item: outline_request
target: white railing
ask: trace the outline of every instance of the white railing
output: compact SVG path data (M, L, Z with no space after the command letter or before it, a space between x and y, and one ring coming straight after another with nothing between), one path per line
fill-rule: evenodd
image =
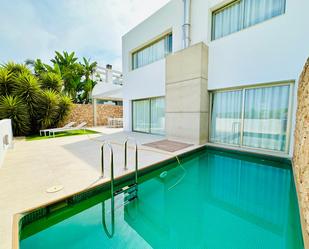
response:
M0 168L4 160L5 154L7 149L12 146L13 137L11 120L9 119L4 119L0 120Z
M110 82L116 85L123 85L123 77L122 72L116 70L108 69L104 67L98 66L96 71L96 75L97 74L100 76L101 82L110 83Z

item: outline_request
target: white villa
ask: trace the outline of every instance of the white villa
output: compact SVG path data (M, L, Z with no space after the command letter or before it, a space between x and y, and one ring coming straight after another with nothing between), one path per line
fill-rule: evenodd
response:
M123 77L124 130L157 134L164 134L168 137L202 145L207 142L250 149L274 152L284 155L291 156L293 150L292 143L295 121L297 82L303 66L309 54L309 32L304 29L304 24L309 24L309 0L239 0L233 1L211 0L171 0L168 4L123 36Z

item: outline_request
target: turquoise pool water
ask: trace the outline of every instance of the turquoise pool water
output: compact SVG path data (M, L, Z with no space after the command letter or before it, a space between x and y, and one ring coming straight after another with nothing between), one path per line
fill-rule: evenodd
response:
M290 165L253 158L212 151L206 151L191 158L178 167L169 169L165 178L159 176L161 172L157 172L149 179L139 185L139 198L123 206L123 195L116 196L115 223L115 232L112 238L107 237L102 225L102 216L104 212L108 228L111 229L110 214L110 199L104 194L97 196L87 204L81 203L58 212L25 227L21 232L20 249L65 249L140 248L190 248L223 249L299 249L303 247L296 194ZM104 202L105 212L103 210L102 202Z

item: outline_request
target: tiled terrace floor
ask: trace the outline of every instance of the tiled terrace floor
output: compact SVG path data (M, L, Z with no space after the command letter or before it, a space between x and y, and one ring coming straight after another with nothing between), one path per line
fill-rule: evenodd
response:
M60 138L54 138L46 140L29 141L21 140L15 141L14 147L8 151L4 163L0 169L0 249L9 249L12 245L12 221L14 213L18 213L58 199L82 190L97 182L100 174L100 147L103 140L108 140L112 142L114 151L115 169L116 175L120 175L126 173L123 169L124 158L123 153L123 146L117 144L122 144L127 137L133 137L141 144L158 141L164 139L164 137L137 133L126 133L119 129L109 129L102 127L98 127L93 129L103 133L91 135L75 136ZM139 166L144 167L157 162L173 157L171 153L164 152L151 148L143 146L139 146L140 150L139 155ZM47 189L55 185L63 185L63 189L55 193L46 193ZM129 148L129 170L134 168L133 148ZM197 147L195 145L180 151L177 151L174 155L179 154ZM109 176L109 170L106 170L107 176ZM109 180L104 178L101 182ZM106 150L106 159L108 155Z

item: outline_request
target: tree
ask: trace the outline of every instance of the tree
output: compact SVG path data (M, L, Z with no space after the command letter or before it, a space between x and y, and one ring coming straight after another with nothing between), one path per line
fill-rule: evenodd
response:
M83 57L83 64L81 64L83 68L84 81L82 83L83 87L83 91L81 96L81 100L85 103L89 103L91 93L94 87L97 83L94 79L93 81L93 75L95 74L97 67L97 62L94 62L90 63L90 59L85 59L87 58Z
M38 75L32 73L30 69L25 65L10 62L0 67L0 119L8 118L12 120L13 131L15 135L26 135L30 133L37 133L39 129L57 126L61 122L63 121L68 114L72 103L69 97L61 95L62 79L60 75L52 72L45 72L41 71Z
M76 56L75 58L75 53L73 52L69 54L68 52L63 52L63 55L57 51L54 53L56 53L55 57L51 61L55 67L59 68L64 84L63 92L70 97L76 102L77 102L77 98L78 92L82 90L81 79L83 75L83 69L81 64L77 62L78 58Z

